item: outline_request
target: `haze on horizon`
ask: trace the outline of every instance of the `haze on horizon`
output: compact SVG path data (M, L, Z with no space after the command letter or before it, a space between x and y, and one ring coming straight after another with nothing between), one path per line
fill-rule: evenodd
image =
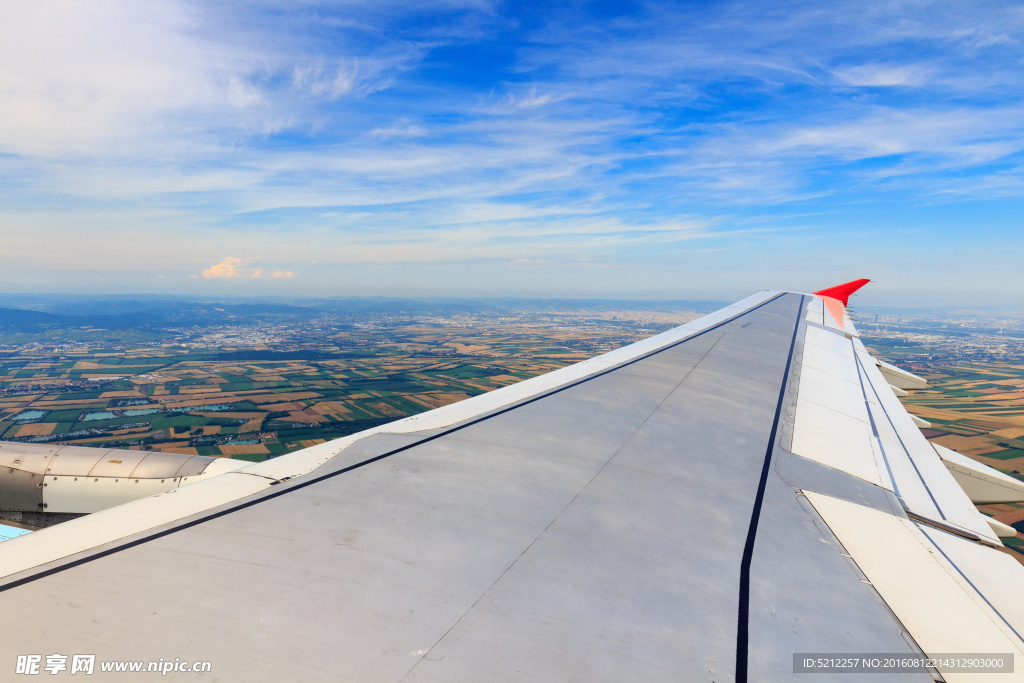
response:
M154 2L42 0L0 6L0 292L159 293L204 296L486 296L687 299L734 299L766 287L811 290L863 276L877 280L861 297L865 305L1011 305L1024 295L1019 263L1024 243L1024 5L1018 2L784 3L509 3L451 0L426 9L395 2Z

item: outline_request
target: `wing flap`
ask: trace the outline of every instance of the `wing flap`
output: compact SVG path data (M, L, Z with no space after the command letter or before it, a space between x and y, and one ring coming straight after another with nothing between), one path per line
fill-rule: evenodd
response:
M998 545L998 539L961 487L956 482L898 399L888 388L888 383L858 338L853 341L868 393L868 406L892 472L897 495L903 499L909 511L945 523L956 526Z
M871 445L873 436L868 424L850 416L813 402L798 400L791 449L793 453L847 473L879 486L888 486L888 482L883 484Z
M938 444L932 443L934 449L954 478L974 504L998 504L1018 502L1024 502L1024 482L1021 481Z
M930 552L929 541L912 521L849 502L812 492L805 492L810 502L885 601L927 654L932 655L958 653L975 654L992 653L1010 653L1024 658L1019 637L1008 624L940 553ZM975 561L977 553L986 553L999 564L991 573L993 580L1024 584L1024 567L995 550L957 539L976 548L969 551ZM945 672L946 680L952 682L981 680L977 675ZM1024 675L1019 673L1005 680L1023 680Z

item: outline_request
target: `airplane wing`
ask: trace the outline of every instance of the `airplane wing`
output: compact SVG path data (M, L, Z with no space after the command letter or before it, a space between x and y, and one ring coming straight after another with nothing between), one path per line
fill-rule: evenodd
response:
M176 662L169 677L189 681L200 676L178 665L209 661L204 679L231 681L625 681L719 681L857 680L837 672L854 657L948 657L926 668L872 675L871 681L1023 680L1024 572L953 475L999 498L1024 493L1020 482L936 453L901 406L891 385L920 383L912 374L878 364L866 351L846 311L847 298L862 282L815 293L765 291L681 327L567 368L394 423L117 506L0 543L1 670L15 671L17 655L95 655L97 676L103 662ZM968 657L1008 658L1012 673L979 673Z

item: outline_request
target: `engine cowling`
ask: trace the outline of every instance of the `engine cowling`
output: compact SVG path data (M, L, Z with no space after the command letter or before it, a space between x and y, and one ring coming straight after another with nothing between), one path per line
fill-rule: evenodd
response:
M0 518L35 526L43 526L77 516L94 512L147 496L165 492L196 481L250 465L247 461L213 457L159 452L10 442L0 442Z

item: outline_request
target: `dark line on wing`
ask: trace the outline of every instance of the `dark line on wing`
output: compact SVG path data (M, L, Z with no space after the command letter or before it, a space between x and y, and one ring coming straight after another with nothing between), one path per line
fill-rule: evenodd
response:
M893 485L894 493L901 501L899 488L892 471L890 465L884 446L880 437L874 417L872 413L864 384L866 372L862 373L863 369L858 355L855 348L853 348L854 359L857 364L858 372L858 377L861 387L866 409L875 439L879 446L888 474ZM851 339L851 347L853 347L853 343Z
M569 389L659 354L715 330L786 296L787 292L783 292L758 305L687 337L628 361L526 400L412 443L327 474L291 485L286 488L268 493L264 491L253 494L261 497L256 498L134 540L10 582L0 586L0 593L11 589L166 536L275 498L365 466L461 430ZM801 295L801 311L803 298Z
M938 529L976 543L992 548L998 547L990 541L974 533L953 526L949 524L937 521L913 512L908 509L904 511L908 518L916 522L933 528Z
M736 662L736 683L746 683L748 678L749 623L750 591L750 569L763 500L772 457L774 451L778 426L787 386L796 342L804 309L803 305L804 297L801 297L792 339L780 389L774 418L768 441L741 562L738 611Z
M873 383L869 379L869 383L872 387L872 391L878 401L878 405L885 416L897 438L907 457L939 514L943 520L947 520L941 508L916 464L906 445L883 404L879 394ZM865 376L868 373L855 349L855 357L858 363L864 371ZM870 415L870 406L867 407ZM895 480L893 480L894 485L895 487Z

